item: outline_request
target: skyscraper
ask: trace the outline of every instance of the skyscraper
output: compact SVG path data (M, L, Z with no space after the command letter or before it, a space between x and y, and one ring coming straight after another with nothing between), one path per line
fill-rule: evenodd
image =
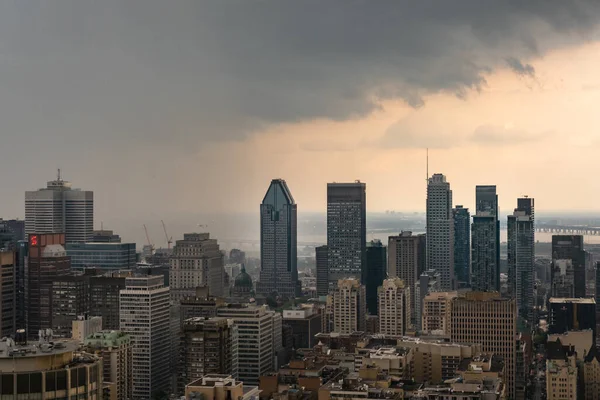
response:
M411 324L410 319L411 312L410 309L410 288L401 278L386 279L378 289L379 313L379 333L389 335L405 335Z
M154 393L163 391L168 393L170 386L170 349L171 343L169 313L169 288L164 286L164 276L147 276L145 277L131 277L126 279L126 288L120 291L120 326L122 331L130 336L133 344L132 362L133 368L133 381L132 399L137 400L151 399Z
M428 180L427 193L427 224L426 228L427 246L427 270L434 269L440 273L442 290L451 290L455 287L454 266L454 228L452 210L452 192L444 174L435 174Z
M355 278L339 279L337 288L332 291L333 314L334 324L334 332L349 334L358 331L366 331L366 293L365 286L360 284L359 280Z
M170 258L169 283L172 299L178 301L182 298L195 294L195 287L208 286L211 294L218 296L224 296L224 255L220 250L216 239L210 239L210 233L186 233L183 240L177 240Z
M535 275L534 260L535 256L534 227L534 200L530 198L522 198L518 200L518 205L513 214L508 216L508 282L509 292L516 296L517 304L517 310L519 318L526 321L531 326L534 322L535 290Z
M300 295L301 288L298 280L297 263L297 206L285 181L281 179L273 179L260 206L260 215L261 237L260 241L261 251L261 269L256 291L260 294L267 296L275 292L280 296L292 298Z
M498 197L496 193L496 186L488 185L486 186L476 186L476 213L473 217L472 232L472 253L471 262L472 268L471 285L474 291L500 291L500 225L498 217Z
M415 326L418 331L422 330L422 314L424 298L430 294L440 291L440 280L439 273L434 270L423 271L415 285L415 308L416 324Z
M327 188L327 242L328 248L329 282L330 288L335 288L339 279L349 278L353 277L359 280L363 285L366 281L366 184L357 181L353 183L328 183Z
M64 233L66 243L83 242L90 242L93 236L94 208L93 192L76 189L72 189L70 182L62 180L59 169L57 180L47 182L47 187L34 191L26 191L25 196L25 234Z
M454 271L457 284L459 288L468 287L470 283L471 251L471 221L469 209L465 208L461 205L457 205L453 210L454 230Z
M315 247L316 263L316 288L318 296L325 296L329 293L328 270L328 250L326 245Z
M418 235L414 235L409 231L405 231L397 236L390 236L388 239L389 258L388 256L388 274L390 278L401 278L407 287L411 288L409 305L408 309L410 310L409 318L411 322L416 325L416 311L415 286L419 278L425 267L426 237L424 234Z
M378 289L382 284L387 275L387 248L382 244L380 240L373 240L367 243L367 263L366 292L366 300L368 312L372 315L378 315Z
M13 251L5 252L0 249L0 334L4 337L13 336L14 338L17 329L16 324L16 265L15 254Z
M553 235L552 240L552 257L551 276L552 286L555 287L557 278L561 275L560 260L569 260L572 266L573 274L572 278L574 289L573 297L586 297L585 282L585 255L583 237L582 235ZM552 293L553 296L557 296L559 293Z
M113 276L90 276L90 314L94 316L98 316L102 317L102 328L106 330L119 330L120 326L119 314L120 306L120 291L125 288L125 284L126 280L125 276L120 276L116 273L113 273Z

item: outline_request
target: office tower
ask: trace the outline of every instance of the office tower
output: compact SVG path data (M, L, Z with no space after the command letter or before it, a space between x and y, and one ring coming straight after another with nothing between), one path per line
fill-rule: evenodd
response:
M60 171L56 180L47 182L47 187L34 191L26 191L25 196L25 234L65 233L65 243L84 242L91 241L93 234L94 210L93 191L83 191L79 189L72 189L70 182L61 180Z
M551 334L560 334L574 330L584 330L591 329L596 337L596 301L592 298L550 298L549 303L549 328L548 332Z
M216 309L218 316L223 318L232 319L239 332L238 346L238 378L245 383L258 386L260 376L277 369L275 361L278 353L282 350L281 333L281 315L269 311L265 306L245 305L232 305ZM273 321L279 316L278 333L275 328L277 324Z
M117 270L134 268L137 262L136 243L109 243L93 242L91 243L67 243L65 247L67 252L67 255L71 257L71 264L73 269L80 269L92 267L104 270Z
M120 291L120 330L130 335L133 346L132 363L133 367L132 390L132 399L139 400L152 398L153 394L163 391L168 393L170 386L170 338L169 301L169 288L164 286L163 276L148 276L144 277L126 277L126 287Z
M578 381L577 355L573 347L569 346L564 346L558 339L556 342L547 342L546 357L546 391L548 400L577 399L578 397L577 391Z
M410 292L410 287L400 278L385 279L382 285L378 290L379 314L379 333L389 335L405 335L411 324L410 319L410 301L411 297Z
M432 293L441 291L440 282L440 276L438 272L434 270L423 271L415 285L415 307L416 309L414 313L416 317L416 328L418 331L422 330L422 319L423 301L425 297Z
M471 252L471 219L469 209L465 208L461 205L457 205L453 210L454 232L454 272L456 281L459 288L464 288L470 286Z
M233 345L237 339L233 321L220 317L215 317L207 319L200 317L184 320L180 337L180 350L178 392L183 394L186 385L208 374L233 374L234 360L238 357L232 353Z
M31 233L29 237L28 255L26 259L25 278L25 291L27 335L32 338L37 337L37 332L42 329L52 328L53 305L52 298L52 283L56 277L68 274L70 270L70 260L64 248L65 234L43 234Z
M289 326L291 330L292 347L295 349L308 348L312 348L318 343L315 339L315 335L321 332L321 315L315 305L309 304L304 304L296 308L289 310L284 310L282 323Z
M572 266L573 272L572 276L573 284L573 293L572 297L586 297L585 288L585 255L583 239L583 235L552 235L552 260L551 279L553 287L558 286L555 282L563 279L562 269L560 264L563 264L558 260L569 260ZM552 293L552 296L559 296L559 294Z
M327 234L329 277L329 287L335 289L338 280L348 278L356 278L362 284L366 284L366 184L358 181L354 183L327 183Z
M120 331L110 330L104 330L89 335L83 340L87 350L101 356L103 360L103 376L105 385L109 385L116 395L116 399L128 399L132 398L133 359L133 347L130 335Z
M0 250L14 250L16 247L18 242L25 240L25 221L21 220L4 220L0 217Z
M217 309L226 305L224 299L215 297L210 295L207 287L200 287L196 289L196 293L192 296L182 298L179 304L181 318L180 323L183 324L183 321L190 318L199 317L209 318L217 316Z
M220 250L216 239L210 239L209 233L186 233L183 240L177 240L170 260L169 283L172 300L179 301L182 297L192 295L198 286L209 286L211 294L220 297L224 295L224 256Z
M405 231L397 236L390 236L388 239L389 258L388 256L388 274L391 279L397 277L403 280L406 286L412 288L410 295L409 308L411 312L409 315L410 322L416 326L416 301L414 287L424 269L426 262L426 236L422 234L420 235L414 235L409 231Z
M121 237L117 234L116 234L111 230L93 230L91 242L94 243L121 243Z
M5 252L0 250L0 335L3 337L14 337L17 329L16 324L16 297L15 274L16 270L15 255L14 251Z
M350 334L356 331L365 331L366 327L365 323L366 319L366 289L357 278L339 279L337 288L332 291L334 332L341 333Z
M276 292L279 296L290 298L301 296L301 287L298 280L297 263L297 206L285 181L281 179L273 179L260 206L261 246L261 268L259 280L257 287L257 292L265 296L269 296Z
M452 192L445 176L441 174L435 174L428 179L427 194L426 250L427 258L426 269L430 270L432 269L440 272L442 290L451 290L455 288L454 265L454 225L452 213Z
M458 292L434 292L425 296L423 300L422 315L422 329L424 332L433 333L433 332L448 336L450 335L451 317L451 302L458 296Z
M328 268L328 249L326 245L315 247L316 264L317 296L325 296L329 293Z
M97 332L102 331L102 317L96 316L91 316L79 315L76 320L72 321L72 339L78 340L78 341L83 343L86 338L91 335Z
M98 316L102 317L103 329L108 330L120 330L120 324L119 314L120 308L120 291L125 289L126 276L118 276L115 272L114 276L91 276L89 279L90 289L89 287L90 297L90 314L94 316Z
M508 222L507 226L508 236L507 252L508 254L508 281L509 293L516 297L518 317L526 322L528 326L532 327L535 322L534 309L535 311L535 272L534 263L535 259L534 220L534 200L530 198L522 198L518 200L518 205L513 214L508 216Z
M517 329L516 301L512 298L502 298L498 292L469 292L464 295L453 299L451 305L451 318L450 329L452 341L463 343L481 343L483 352L491 353L501 356L504 360L507 389L506 395L511 398L515 398L516 341Z
M15 255L15 285L16 307L15 311L16 315L16 319L15 326L19 329L24 329L27 327L26 320L26 310L25 291L27 284L25 280L26 261L28 257L29 242L25 240L17 243Z
M471 264L472 268L471 285L474 291L500 291L500 223L498 217L499 213L498 202L498 197L496 193L496 186L489 185L485 186L478 185L476 188L476 212L473 217L472 232L472 249Z
M367 243L367 273L365 287L366 285L366 297L367 311L372 315L378 315L378 289L383 283L387 276L387 248L382 244L380 240L373 240Z
M70 338L72 334L72 322L76 320L78 316L84 316L88 315L90 311L89 294L89 276L81 275L69 275L56 276L52 283L52 326L53 334L59 337L66 338Z

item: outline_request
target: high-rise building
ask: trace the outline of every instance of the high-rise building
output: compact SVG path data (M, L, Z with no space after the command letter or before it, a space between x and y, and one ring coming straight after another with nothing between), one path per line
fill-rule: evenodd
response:
M596 313L596 323L599 324L600 322L600 260L596 264L596 268L595 285L596 289L595 293ZM598 347L600 348L600 327L597 326L596 331L598 334L595 339Z
M16 249L17 243L20 241L25 240L25 222L22 220L4 220L0 217L0 250L12 250Z
M108 330L120 330L120 324L119 314L120 310L120 291L125 289L125 285L126 277L114 273L113 276L90 276L90 314L94 316L98 316L102 317L103 329Z
M29 244L27 240L17 242L15 257L15 285L16 307L15 305L16 321L15 326L19 329L23 329L27 327L26 318L26 306L25 293L27 284L25 279L26 275L26 262L28 259Z
M549 328L548 330L550 334L560 334L575 330L584 330L591 329L596 337L596 304L594 298L550 298L549 303Z
M68 274L55 277L52 283L52 328L53 332L57 337L70 338L72 334L72 323L80 316L88 315L90 311L89 292L89 276Z
M451 332L450 330L451 322L451 302L458 296L458 292L434 292L425 296L423 300L422 315L422 331L430 333L440 333L443 335L449 336Z
M257 293L268 296L276 292L279 296L291 298L301 295L301 287L298 280L297 263L297 206L285 181L281 179L273 179L260 206L261 236L261 269L257 289Z
M435 174L428 179L427 193L426 240L426 256L427 258L426 269L430 270L432 269L440 272L442 290L451 290L455 288L454 265L454 224L452 212L452 192L444 174Z
M315 335L321 332L321 314L319 314L317 309L314 305L306 304L294 309L283 311L283 319L282 323L289 326L291 329L291 344L293 349L309 348L313 348L317 343L315 339Z
M451 340L463 343L481 343L483 352L496 354L503 358L505 367L505 380L507 387L506 396L511 398L515 397L516 344L517 326L516 303L514 298L502 298L498 292L469 292L464 295L453 299L451 305L451 321L450 326Z
M27 334L34 339L39 330L51 328L53 315L52 286L53 281L59 276L66 275L70 272L70 258L66 255L64 234L43 234L31 233L29 237L28 253L25 264L25 297Z
M15 252L11 251L5 252L0 250L0 335L3 337L14 337L17 329L16 322L16 289L15 282L16 274Z
M473 217L472 232L472 249L471 264L472 268L471 285L474 291L500 291L500 229L498 201L498 197L496 193L496 186L492 185L483 186L479 185L476 188L476 212Z
M237 340L237 331L235 331L233 320L220 317L207 318L197 317L184 320L180 339L179 378L178 391L183 394L186 385L208 374L234 374L234 363L237 359L237 354L233 354L234 345Z
M177 240L170 260L169 283L172 299L178 301L183 297L189 296L195 293L195 288L199 286L209 286L211 294L220 297L224 295L224 255L220 250L216 239L210 239L209 233L186 233L183 240Z
M535 269L534 264L535 260L534 219L534 201L530 198L521 198L518 202L518 207L515 209L513 214L508 216L508 222L507 226L508 234L508 263L508 284L509 292L516 297L518 317L532 327L535 321L534 310L535 312Z
M164 286L164 280L162 276L147 276L143 277L126 277L126 288L120 291L120 330L127 334L131 337L133 348L132 358L133 372L132 382L133 386L132 393L132 400L150 399L156 392L168 392L170 388L170 346L171 348L169 309L169 288Z
M91 267L106 270L117 270L134 268L137 262L136 243L127 243L113 242L111 243L93 242L91 243L70 243L65 246L67 253L71 258L71 264L73 269L81 269Z
M65 233L65 243L84 242L90 242L93 236L94 206L93 192L73 189L70 182L62 180L59 169L57 180L47 182L47 187L34 191L26 191L25 196L25 234Z
M405 335L410 326L410 301L411 297L410 292L410 287L400 278L385 279L381 287L378 288L379 311L379 333L389 335Z
M366 184L359 181L353 183L327 183L327 234L329 277L329 289L336 288L339 279L355 278L362 284L366 284Z
M453 210L454 232L454 272L456 281L459 288L464 288L470 286L471 252L471 219L469 209L465 208L461 205L457 205Z
M281 314L270 311L266 308L252 305L232 305L217 309L218 316L233 320L239 332L237 348L238 360L238 378L245 383L258 386L260 376L277 369L276 360L278 353L282 350L281 331Z
M585 282L585 255L583 237L582 235L552 235L552 260L551 279L553 287L557 286L555 282L561 280L562 273L558 260L570 260L573 270L573 297L586 297ZM553 296L558 296L558 294L552 293Z
M414 313L416 317L416 328L418 331L422 330L422 319L423 301L425 297L432 293L441 291L440 282L440 277L438 272L434 270L423 271L415 285L415 307L416 309Z
M410 310L409 319L412 324L416 325L416 301L414 288L424 270L426 262L426 236L422 234L420 235L414 235L409 231L405 231L397 236L390 236L388 239L389 258L388 256L388 274L390 278L399 278L403 280L406 286L412 288L409 300L409 308Z
M316 276L317 296L326 296L329 292L328 269L328 250L326 245L315 247L316 263Z
M217 309L226 305L224 299L215 297L210 295L207 287L200 287L196 289L196 293L192 296L183 298L180 301L180 323L182 326L184 321L190 318L198 317L209 318L217 316Z
M383 283L387 276L387 249L380 240L373 240L367 243L367 273L365 287L366 285L366 303L369 314L374 315L378 315L378 306L379 302L378 297L378 289Z
M356 331L366 331L366 289L357 278L339 279L337 288L332 291L334 332L341 333L350 334Z
M104 383L114 388L116 395L116 399L131 399L133 394L132 392L133 364L133 347L131 337L124 332L112 330L104 330L92 334L85 338L84 343L88 351L92 352L102 357L103 361L103 371Z

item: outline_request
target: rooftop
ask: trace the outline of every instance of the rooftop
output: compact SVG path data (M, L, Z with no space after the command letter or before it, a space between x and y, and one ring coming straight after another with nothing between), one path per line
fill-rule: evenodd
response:
M76 340L59 340L53 341L51 340L31 341L24 345L22 344L17 344L11 339L6 339L0 340L0 359L5 358L29 358L68 353L77 351L79 347L79 342Z
M564 304L568 303L579 304L596 304L595 299L593 298L550 298L550 303L560 303Z

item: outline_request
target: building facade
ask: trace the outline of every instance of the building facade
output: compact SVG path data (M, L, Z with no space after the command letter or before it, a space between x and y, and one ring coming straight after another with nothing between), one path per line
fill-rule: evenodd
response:
M424 297L423 301L422 318L422 331L430 333L440 333L448 337L451 333L451 309L452 301L458 296L458 292L433 292Z
M469 287L470 283L471 255L471 219L469 209L465 208L461 205L457 205L453 210L454 232L454 271L458 289L459 288Z
M578 399L578 394L577 388L578 374L576 355L573 347L565 346L559 341L547 343L546 366L546 391L548 400L555 400Z
M148 276L146 277L130 277L126 279L125 289L120 290L120 330L129 335L133 344L132 357L133 372L132 381L132 400L150 399L157 392L169 392L170 386L170 350L171 346L169 308L169 288L164 286L164 280L162 276Z
M92 191L84 191L77 189L73 189L70 182L62 180L59 172L57 180L47 182L47 187L34 191L26 191L25 196L25 234L65 233L65 243L84 242L91 241L93 234L94 210L94 197Z
M298 280L297 261L297 206L285 181L281 179L273 179L260 206L260 215L261 237L260 241L261 251L261 270L256 292L265 296L276 293L280 296L290 298L301 296L301 287Z
M321 332L321 323L322 325L321 315L313 305L303 305L295 309L283 311L283 319L282 323L291 327L291 332L292 346L294 349L307 348L313 348L317 343L315 339L315 335Z
M328 249L326 245L315 247L316 271L316 287L318 296L325 296L329 293L328 262Z
M596 304L594 298L549 298L549 334L561 334L569 331L578 330L585 330L589 329L593 331L593 336L596 337Z
M416 324L415 326L417 331L422 330L422 319L423 301L426 296L432 293L441 291L440 282L440 277L438 272L434 270L429 270L423 272L420 276L418 281L415 285L414 289L415 293L415 308Z
M561 264L569 262L572 267L572 277L573 293L572 297L586 297L585 282L585 259L586 259L583 239L583 235L552 235L552 264L551 275L552 287L560 287L556 282L562 278ZM558 293L552 293L552 296L561 297L562 295ZM572 280L567 278L567 284Z
M16 261L15 252L11 251L0 251L0 336L5 337L14 336L17 330L16 321Z
M373 240L367 243L367 273L365 286L366 288L366 295L367 311L372 315L378 315L378 289L383 283L387 276L387 248L382 244L380 240Z
M410 310L411 304L411 295L410 287L401 278L391 278L385 280L382 285L378 289L379 313L379 333L389 335L405 335L407 331L411 328Z
M136 243L100 243L92 242L90 243L70 243L66 245L67 255L71 257L71 264L73 269L81 269L91 267L106 270L117 270L134 268L137 262Z
M332 291L333 314L334 332L345 334L350 334L356 331L366 331L366 291L365 286L361 284L359 280L355 278L349 278L338 280L338 287Z
M90 314L94 316L98 316L102 317L103 325L103 329L108 330L120 330L120 324L119 314L120 310L120 291L125 288L126 277L115 274L112 276L91 276L89 280L90 288L89 287L90 297Z
M89 292L89 276L68 274L56 277L52 283L52 328L53 332L57 337L68 338L72 337L72 324L80 316L88 315L90 311Z
M435 174L428 179L427 193L426 220L426 239L427 237L426 254L427 260L426 269L431 270L435 270L440 273L442 290L452 290L455 288L454 265L454 224L452 212L452 192L445 176L441 174Z
M476 212L473 217L471 246L472 244L471 265L472 269L471 284L474 291L500 291L500 229L498 201L498 197L496 193L496 186L492 185L478 185L476 188Z
M366 278L366 184L359 181L353 183L327 183L327 232L329 283L329 288L335 288L339 279L356 278L360 283L365 284Z

